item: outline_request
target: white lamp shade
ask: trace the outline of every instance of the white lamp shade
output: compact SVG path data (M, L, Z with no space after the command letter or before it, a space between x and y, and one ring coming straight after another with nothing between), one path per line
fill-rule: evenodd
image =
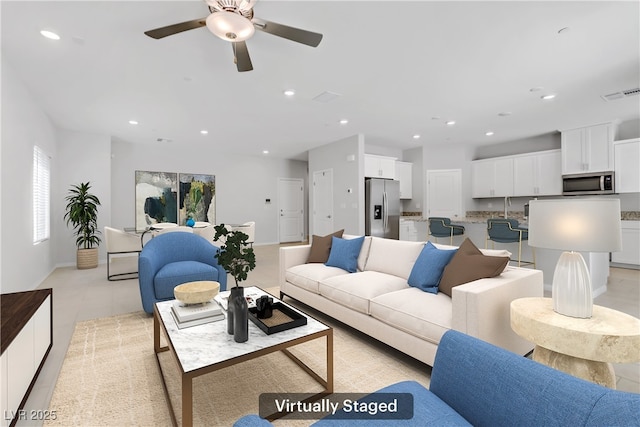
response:
M232 42L238 42L246 40L254 34L255 28L250 20L236 13L227 11L219 11L209 15L206 20L206 25L210 31L221 39Z
M529 204L529 246L561 250L591 252L614 252L622 250L621 237L621 216L619 199L581 199L566 198L549 200L532 200Z

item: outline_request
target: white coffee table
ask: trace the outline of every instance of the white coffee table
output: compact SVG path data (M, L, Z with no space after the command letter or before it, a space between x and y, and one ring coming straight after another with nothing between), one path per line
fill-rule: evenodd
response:
M171 314L172 301L159 302L154 305L154 350L162 379L166 397L174 425L177 423L169 395L163 370L158 354L168 350L175 358L181 373L182 385L182 426L193 426L193 378L280 350L291 359L320 384L324 387L323 391L316 394L317 398L333 392L333 329L271 295L277 301L282 303L304 315L307 319L306 325L273 334L267 335L249 320L249 340L243 343L236 343L231 335L226 333L226 320L219 321L182 329L178 328ZM326 378L323 378L290 352L287 348L315 339L326 337ZM244 292L261 295L267 293L256 287L247 287ZM167 339L168 346L160 347L160 331L161 327Z

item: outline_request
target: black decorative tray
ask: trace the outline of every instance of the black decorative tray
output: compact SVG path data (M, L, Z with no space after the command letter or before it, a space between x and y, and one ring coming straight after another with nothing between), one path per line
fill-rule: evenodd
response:
M307 318L301 314L280 302L276 302L272 304L272 317L263 319L257 317L257 308L253 307L249 308L248 315L252 322L268 335L297 327L302 326L307 324Z

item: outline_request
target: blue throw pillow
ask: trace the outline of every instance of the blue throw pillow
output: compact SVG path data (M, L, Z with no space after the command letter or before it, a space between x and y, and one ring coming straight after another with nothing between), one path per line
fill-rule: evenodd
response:
M352 239L345 239L334 237L332 239L331 251L328 259L325 265L340 268L354 274L357 270L357 260L364 240L364 236Z
M458 249L448 250L441 250L436 248L431 242L427 242L417 259L408 278L408 284L413 287L416 287L424 291L437 294L438 292L438 286L446 266L451 260Z

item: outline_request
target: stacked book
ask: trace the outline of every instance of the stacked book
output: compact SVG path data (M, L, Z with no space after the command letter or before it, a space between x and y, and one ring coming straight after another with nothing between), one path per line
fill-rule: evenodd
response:
M221 307L216 302L210 301L199 304L191 304L187 305L182 302L175 300L171 308L171 312L178 327L180 329L212 322L224 319L224 315Z

